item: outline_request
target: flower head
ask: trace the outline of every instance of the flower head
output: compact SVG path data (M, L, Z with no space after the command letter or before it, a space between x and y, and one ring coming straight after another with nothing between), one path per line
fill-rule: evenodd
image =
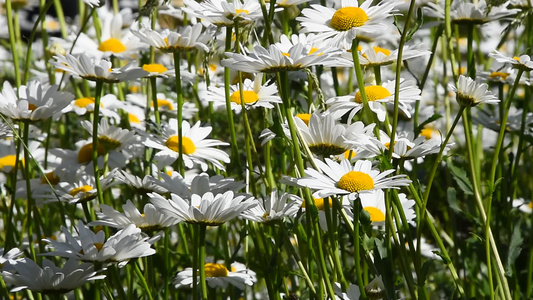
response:
M472 78L461 75L460 74L457 87L450 85L449 87L455 94L456 101L462 106L467 107L472 107L482 103L494 104L499 102L500 100L495 97L488 89L488 85L485 83L479 83L475 82Z
M206 276L206 280L210 288L226 288L230 284L242 290L247 286L245 285L252 286L257 280L255 272L248 269L243 265L239 263L233 263L231 266L231 270L228 270L225 265L216 263L206 263L204 266ZM186 268L186 269L178 273L174 281L175 286L176 288L187 287L191 287L193 284L193 272L192 268ZM197 277L197 281L201 278Z

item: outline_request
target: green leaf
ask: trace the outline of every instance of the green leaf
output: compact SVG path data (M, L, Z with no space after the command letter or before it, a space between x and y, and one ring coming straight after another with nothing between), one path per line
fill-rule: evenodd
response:
M514 227L513 233L511 239L507 256L507 260L505 270L505 274L508 276L512 276L513 271L512 266L519 255L522 249L521 246L523 242L522 231L520 228L521 222L519 221Z
M448 164L448 168L449 168L452 174L453 178L456 182L461 190L467 195L473 195L473 188L471 183L465 170L462 169L451 164Z
M421 269L420 274L422 280L422 284L424 284L426 282L429 271L433 264L434 260L433 259L429 259L431 260L426 261L423 265Z
M381 259L383 259L387 258L388 255L387 248L383 240L377 239L374 240L376 246L376 250L377 250Z

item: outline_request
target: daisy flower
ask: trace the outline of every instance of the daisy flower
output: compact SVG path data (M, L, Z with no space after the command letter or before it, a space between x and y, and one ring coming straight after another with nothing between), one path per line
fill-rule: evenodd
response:
M57 54L50 62L55 68L91 81L110 83L117 83L123 81L133 80L147 75L149 73L137 67L132 67L133 61L120 68L112 68L112 63L104 59L91 58L84 54L80 54L77 58L71 54L61 55Z
M17 163L16 150L14 141L4 140L0 140L0 172L9 173L14 169ZM19 154L19 162L23 162L19 166L19 171L24 162L23 154Z
M237 217L243 212L258 204L250 195L243 195L235 196L232 191L228 191L222 194L214 194L210 192L206 193L201 196L196 194L192 194L190 199L184 199L175 194L171 194L171 200L168 200L157 194L152 193L148 194L151 201L157 209L178 222L182 221L193 224L201 224L211 226L217 226Z
M282 220L286 217L293 218L297 213L302 205L302 199L298 196L287 193L282 193L275 190L263 200L257 199L257 205L241 214L243 218L257 222L267 223L276 221L277 220Z
M331 44L337 46L343 43L351 44L354 39L361 33L367 35L371 35L384 30L392 23L392 14L395 3L380 2L378 5L372 6L373 0L367 0L360 5L357 0L342 0L338 9L326 7L321 5L314 4L309 8L305 8L302 12L303 16L295 19L301 22L302 32L306 33L310 32L317 33L318 37L324 39L332 37Z
M101 5L105 3L106 2L104 2L100 0L82 0L83 2L92 8L96 6L96 7L100 7Z
M237 19L242 24L246 24L262 18L262 13L259 1L255 0L234 1L230 3L230 2L223 0L207 0L199 3L193 0L184 0L185 7L183 9L186 13L219 27L232 26Z
M450 16L452 23L459 24L482 24L493 21L513 16L520 10L516 9L506 8L507 2L503 5L499 6L493 6L487 7L486 0L481 0L474 3L463 1L454 1L451 6ZM444 19L445 12L442 2L441 5L429 2L426 4L425 11L428 12L428 15Z
M369 48L358 51L360 63L361 66L371 66L369 67L388 65L395 63L397 59L399 49L389 50L389 49L377 46L369 47ZM426 50L419 49L419 47L404 46L402 54L402 60L406 60L419 57L424 56L431 54L431 52ZM351 53L347 52L343 53L343 57L351 61L353 60Z
M97 140L98 144L102 146L105 152L114 151L123 151L130 152L133 148L133 146L138 145L140 141L138 136L132 131L125 129L109 124L108 119L102 118L97 128L98 132ZM92 137L93 123L89 121L82 121L82 126Z
M339 64L336 56L340 55L341 51L337 49L329 48L322 48L312 52L305 44L298 43L290 48L288 52L284 52L275 45L271 45L266 49L258 45L253 48L252 52L247 55L236 53L226 52L227 59L221 60L221 65L239 71L250 73L269 73L281 71L298 71L316 65L335 66Z
M35 81L31 81L26 85L22 85L18 90L18 96L9 82L5 81L3 85L2 93L0 95L0 113L14 120L28 120L33 121L46 119L56 115L61 114L63 109L75 98L73 94L65 92L59 92L57 84L45 89L40 82Z
M482 103L494 104L500 102L488 89L488 85L485 83L478 83L471 78L460 75L458 79L457 87L449 84L449 87L455 94L456 101L463 107L472 107Z
M149 192L155 192L161 194L167 192L166 189L157 184L157 180L155 180L152 176L148 175L141 179L140 177L131 174L126 171L118 169L113 169L107 176L114 179L115 184L121 183L122 184L126 184L129 188L133 188L137 194L145 194Z
M533 201L528 201L522 198L517 198L512 201L512 205L514 208L518 208L521 212L529 214L531 214L533 210Z
M228 284L230 284L241 290L244 290L246 285L251 287L257 280L255 272L248 269L242 264L234 262L231 266L231 270L228 270L223 264L213 263L206 263L204 266L207 284L212 288L227 288ZM193 272L192 268L186 268L186 269L178 273L173 282L176 288L187 287L192 287L193 283ZM196 281L200 280L199 275Z
M306 177L295 180L300 187L308 187L316 192L312 195L316 198L322 198L337 195L347 195L349 200L355 200L359 194L377 189L394 188L398 189L401 186L407 186L411 180L405 179L405 175L398 175L385 177L394 172L394 170L386 170L382 172L378 170L372 169L372 165L371 161L359 160L353 166L346 158L339 163L327 158L326 157L325 163L315 158L315 163L318 167L320 171L310 168L305 169Z
M210 36L202 33L203 26L200 22L192 26L187 26L183 28L178 32L174 32L166 29L160 33L144 26L140 30L131 29L131 32L143 42L158 49L163 52L171 53L185 51L190 51L196 49L202 50L208 52L209 48L206 44L213 38Z
M33 196L36 199L42 199L46 203L54 202L59 200L71 204L76 204L94 200L97 196L97 191L94 177L85 174L78 177L71 182L64 181L57 183L54 192L47 188L42 188L34 191ZM106 190L112 186L112 177L100 178L102 191ZM61 176L65 178L69 176Z
M47 259L42 260L42 268L31 259L23 258L13 265L15 272L7 271L2 272L2 277L6 284L14 287L9 291L13 293L26 289L45 294L59 294L66 293L79 287L90 281L106 278L106 275L98 275L94 270L94 265L87 263L80 263L74 259L69 259L62 268L58 267L51 261Z
M310 150L315 154L324 157L328 157L331 155L339 155L352 148L350 144L346 142L345 136L350 129L342 124L336 122L336 120L330 113L322 116L317 112L314 112L310 117L308 125L301 119L298 117L294 118L295 123L300 132L303 142L307 144Z
M148 77L156 77L167 78L175 76L175 70L173 69L169 69L165 66L163 64L155 63L151 63L147 64L143 64L141 68L149 73L145 76ZM179 71L183 72L186 70L181 70Z
M212 147L216 146L225 146L229 144L220 141L206 138L212 130L212 127L200 127L200 120L192 128L187 121L183 121L182 126L182 148L184 164L188 168L192 168L196 165L200 165L203 171L207 170L207 162L212 163L217 169L225 169L220 161L227 163L231 162L230 161L229 155L223 151ZM168 165L177 160L180 152L178 131L176 119L170 119L168 123L163 124L161 132L161 136L150 136L145 139L144 146L160 150L154 157L160 165Z
M383 103L394 103L395 88L395 81L388 81L380 85L373 85L365 86L365 91L370 109L377 115L379 121L384 122L387 111ZM348 112L350 112L348 117L349 121L353 119L354 115L362 109L364 104L360 91L358 91L355 95L341 96L332 98L326 101L327 104L331 105L328 109L334 117L339 118ZM421 92L414 81L400 79L399 100L399 107L409 118L411 109L410 103L421 100Z
M99 220L88 223L89 226L103 225L121 229L125 228L132 224L145 233L150 233L161 230L175 224L176 220L166 215L159 211L150 203L146 204L144 207L144 211L142 214L129 199L122 207L124 213L121 213L109 206L104 204L100 204L101 212L97 212L97 216Z
M504 55L496 50L493 51L495 52L488 55L493 58L497 61L503 63L510 64L514 68L525 71L529 71L533 70L533 61L532 61L530 56L526 55L525 54L520 56L508 57Z
M99 111L101 115L109 118L113 118L117 123L120 122L120 116L117 112L118 109L126 110L124 104L113 94L107 94L102 96L100 100L100 107ZM76 114L81 116L94 111L95 97L82 97L72 101L65 109L65 112L75 112Z
M220 175L210 176L206 173L202 173L195 176L186 176L183 178L180 173L173 171L169 174L162 172L159 174L160 180L153 179L154 183L158 185L167 192L173 193L183 198L189 198L194 194L202 196L206 193L210 192L214 194L222 194L228 191L236 193L246 187L246 184L241 181L236 181L232 178L226 178Z
M96 233L91 230L80 221L78 221L77 229L78 235L74 237L63 225L61 229L66 237L66 242L59 242L49 238L42 239L53 247L54 251L48 252L42 255L51 256L56 256L70 258L86 262L118 263L119 268L125 266L130 259L148 256L155 254L155 250L151 248L151 244L147 242L148 238L141 236L141 230L132 223L106 240L104 231L101 230Z
M20 249L16 248L14 248L10 249L7 253L4 253L5 249L4 248L0 248L0 270L5 271L12 269L12 265L16 264L18 260L19 257L23 255L23 253Z
M275 84L267 84L261 85L262 80L262 76L257 76L253 82L249 79L244 79L242 93L243 99L241 99L241 92L238 85L234 85L230 87L231 91L230 98L232 110L236 111L236 113L240 113L242 106L242 101L247 109L262 107L267 108L274 108L273 103L282 103L281 98L277 95L278 91ZM213 102L215 107L225 107L225 91L224 87L210 87L206 94L206 101Z

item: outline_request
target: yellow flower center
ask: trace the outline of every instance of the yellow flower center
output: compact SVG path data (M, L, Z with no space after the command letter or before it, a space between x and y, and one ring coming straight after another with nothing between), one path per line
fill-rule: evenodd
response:
M28 104L28 109L32 111L36 110L37 108L37 106L31 103Z
M298 114L295 116L299 118L307 125L309 125L309 121L310 121L311 114L307 114L301 113L302 114Z
M373 48L376 54L377 53L382 53L386 55L387 56L389 56L391 52L390 50L376 46L374 47Z
M122 144L120 141L110 138L106 136L101 136L103 137L98 137L98 145L100 145L101 144L104 149L111 150L113 150L121 146Z
M141 123L140 119L136 116L133 114L129 113L128 115L128 119L130 123L134 123L138 124Z
M391 96L391 93L385 88L381 86L377 85L373 86L369 86L365 87L365 91L367 98L368 101L372 101L381 100L387 97ZM363 103L362 97L360 92L358 91L355 96L355 97L354 101L358 103Z
M16 155L6 155L8 156L1 157L0 160L0 169L3 169L9 167L11 171L15 167L16 163Z
M57 185L60 181L60 177L58 176L53 172L50 172L45 174L45 177L42 178L41 181L42 184L47 184L47 180L49 181L51 185ZM44 178L46 177L46 179Z
M533 209L533 201L532 201L528 203L528 207L531 209Z
M257 102L259 98L257 93L253 91L242 91L244 100L244 103L249 104L251 104ZM234 91L230 97L230 101L238 104L242 104L241 103L240 91Z
M368 17L365 11L358 7L343 7L335 12L330 22L331 27L339 31L346 31L351 29L355 27L359 27L363 25L368 21Z
M204 265L205 273L206 277L227 277L228 275L228 270L224 265L215 263L207 263Z
M420 135L423 136L428 140L432 138L434 132L436 132L436 130L431 128L425 128L421 130Z
M501 72L492 72L489 76L489 78L496 79L506 80L506 79L510 74L511 73Z
M168 70L167 68L160 64L144 64L142 67L142 69L150 73L159 73L159 74L163 73Z
M94 188L88 185L85 185L80 187L72 189L69 193L73 197L80 193L86 193L93 189Z
M315 198L314 201L316 206L318 210L320 210L324 211L325 209L325 202L323 198ZM328 198L328 206L331 207L332 207L332 202L330 198Z
M319 143L315 144L311 144L309 145L309 149L314 153L321 156L338 155L343 153L347 150L345 148L334 144L328 143Z
M82 164L86 164L91 162L93 157L93 148L92 143L89 143L85 145L79 150L78 157L78 163ZM98 156L101 156L105 154L105 150L103 146L98 143L97 144L97 152Z
M374 187L374 182L372 178L367 174L363 172L357 171L350 171L341 177L337 185L340 188L350 192L359 192L365 190L372 190Z
M132 93L138 93L140 91L140 87L137 85L132 85L128 87L129 91Z
M163 108L163 107L169 110L173 110L173 106L171 102L167 100L163 99L157 99L157 104L159 108ZM153 107L153 102L152 105Z
M236 14L245 13L245 14L249 14L249 11L244 9L236 9Z
M127 50L126 49L126 48L119 39L111 38L107 40L103 42L102 42L98 48L98 50L105 52L121 53Z
M195 152L196 148L194 144L190 139L186 137L182 137L182 145L183 153L187 155L189 155ZM166 146L172 150L176 152L179 152L179 136L175 135L175 136L170 137L165 143Z
M356 156L356 152L352 150L348 150L344 152L344 158L347 159L351 159L351 158Z
M514 56L513 59L519 61L520 63L520 57L516 56Z
M100 243L94 243L93 245L95 246L98 251L99 251L103 248L104 244Z
M75 105L81 108L86 108L88 105L96 103L95 102L95 98L93 97L83 97L85 98L80 98L76 100L75 99L74 105Z
M385 221L385 216L382 211L377 208L373 207L364 207L366 208L362 208L370 214L370 218L372 222L381 222Z
M290 54L286 52L282 52L282 55L288 57L290 57Z

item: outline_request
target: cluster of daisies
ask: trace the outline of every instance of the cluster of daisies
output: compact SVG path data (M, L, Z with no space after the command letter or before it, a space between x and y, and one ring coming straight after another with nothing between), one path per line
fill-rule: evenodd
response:
M531 96L529 74L533 67L530 55L520 53L521 43L507 44L498 35L503 30L517 40L527 30L516 20L531 12L531 3L518 0L495 4L455 1L450 5L413 0L408 7L400 1L328 1L288 0L267 2L255 0L114 1L80 0L76 18L65 19L56 2L57 17L39 15L26 40L14 22L32 7L44 9L44 2L0 0L7 16L0 15L1 35L10 41L12 49L1 48L2 87L0 97L0 190L1 206L0 265L2 285L12 292L22 291L81 298L100 293L107 298L157 297L165 299L182 292L193 298L242 297L249 299L315 298L358 299L427 296L422 260L444 260L441 268L461 297L466 295L440 236L453 248L453 241L444 230L436 231L433 216L426 210L431 186L442 161L451 163L456 145L469 148L469 161L486 148L502 156L506 133L518 142L517 161L509 171L515 177L521 158L530 157L533 117L527 103L513 104L514 95ZM480 184L455 168L454 177L467 196L480 192ZM465 43L456 35L453 49L449 24L469 32ZM420 225L428 226L440 249L426 242ZM515 206L530 213L532 203L522 198ZM509 200L522 192L511 178ZM505 299L509 286L504 277L497 277ZM473 176L480 172L479 162L472 162ZM495 246L491 251L499 265L499 255ZM445 195L455 198L455 189ZM389 269L397 262L399 271ZM487 234L487 244L495 239Z

